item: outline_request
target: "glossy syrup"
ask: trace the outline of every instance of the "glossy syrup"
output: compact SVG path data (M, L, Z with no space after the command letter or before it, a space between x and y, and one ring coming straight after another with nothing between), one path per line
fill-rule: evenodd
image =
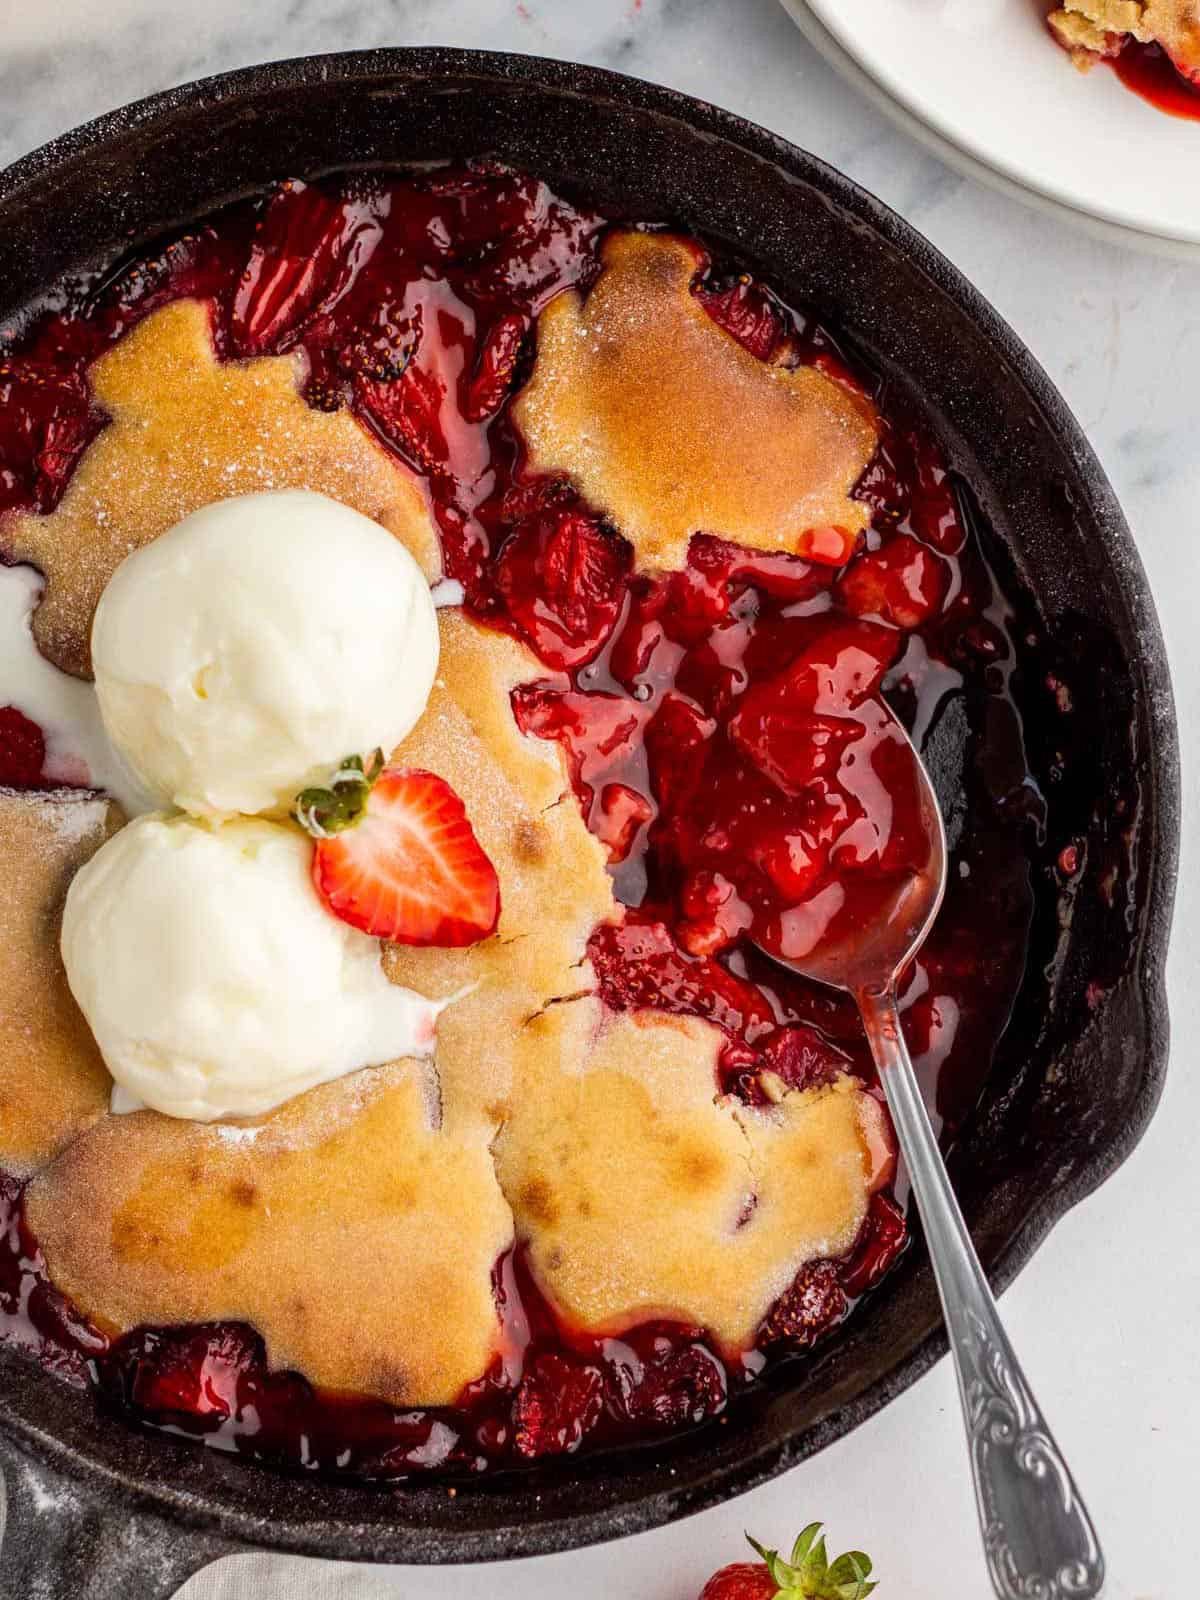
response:
M1181 119L1200 120L1200 84L1191 83L1175 66L1166 52L1156 45L1130 41L1111 62L1112 69L1125 86L1161 111Z
M588 824L605 843L626 926L596 933L590 947L603 998L615 1007L650 1005L707 1016L725 1031L724 1086L755 1104L848 1068L873 1082L865 1041L851 1003L782 971L756 944L789 953L822 894L843 893L842 916L860 920L913 857L911 782L871 698L879 685L929 756L946 792L952 859L946 910L904 987L905 1028L932 1102L951 1133L974 1104L1021 978L1032 906L1031 863L1045 828L1044 804L1028 765L1010 680L1019 663L1010 607L966 524L966 499L927 427L878 378L850 366L830 333L740 274L722 272L701 253L696 291L711 314L761 360L811 363L873 396L886 420L880 445L856 492L873 512L867 540L849 568L742 550L697 536L685 571L655 579L633 574L630 547L564 484L528 475L506 405L528 367L533 318L554 292L592 280L604 222L526 177L480 166L399 179L287 184L96 280L66 287L60 308L10 330L0 368L0 508L53 509L82 451L104 424L90 403L89 365L153 308L186 294L210 300L217 352L230 359L302 348L308 357L307 400L322 409L348 405L377 438L422 474L441 533L447 574L461 583L472 615L524 638L545 664L543 677L515 691L514 712L527 731L561 741ZM317 1393L297 1374L269 1370L259 1337L240 1325L140 1331L111 1342L76 1315L52 1286L23 1220L19 1184L3 1180L0 1331L128 1417L277 1465L380 1480L431 1470L468 1475L555 1454L658 1436L715 1417L771 1363L800 1354L840 1323L906 1247L903 1211L881 1191L849 1256L806 1267L739 1362L722 1362L699 1331L661 1322L598 1341L561 1324L538 1292L519 1246L495 1268L504 1353L453 1409L402 1411L368 1398ZM30 788L41 779L40 731L0 708L0 782Z

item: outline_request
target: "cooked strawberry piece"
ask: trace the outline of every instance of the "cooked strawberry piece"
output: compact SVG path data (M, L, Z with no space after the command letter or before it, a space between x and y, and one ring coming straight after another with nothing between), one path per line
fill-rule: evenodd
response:
M0 707L0 785L20 789L34 788L41 784L45 757L45 740L41 729L13 706Z
M29 508L44 513L53 510L80 455L103 426L103 420L91 411L87 381L82 372L16 359L0 361L0 509Z
M586 816L591 816L595 794L639 747L648 712L646 705L610 692L582 693L536 683L515 688L510 699L516 723L523 733L560 742L564 750L574 789Z
M910 521L913 532L921 540L946 555L959 553L966 541L966 533L945 461L938 446L913 428L908 433L909 452L915 468L912 481Z
M354 380L354 405L387 444L408 458L416 469L469 493L491 466L486 430L464 417L465 383L474 351L474 316L448 284L418 280L399 311L403 325L402 340L409 353L398 378L360 373Z
M612 636L607 662L610 675L631 694L637 693L641 684L651 685L660 678L667 678L680 653L676 645L668 636L664 615L668 605L668 596L675 598L674 588L663 585L648 585L643 579L634 578L627 585L627 604L618 627Z
M843 1319L848 1309L847 1295L839 1279L837 1266L829 1260L816 1260L802 1267L793 1282L771 1309L760 1330L759 1339L762 1344L784 1343L793 1348L807 1348Z
M867 392L863 385L844 361L830 350L826 349L820 351L814 356L811 364L824 375L852 394L866 398Z
M595 516L575 506L563 505L548 508L517 527L504 545L495 578L513 621L544 661L559 670L579 666L595 657L611 633L619 615L632 554L626 542L607 532Z
M731 944L752 926L753 912L739 893L735 884L718 871L700 869L689 876L680 892L680 905L686 919L678 924L679 941L690 954L698 956L713 955Z
M531 326L531 319L524 314L510 313L498 319L488 332L476 360L476 369L469 388L465 411L468 421L479 421L491 416L500 408L512 385L514 369L526 334Z
M866 1217L854 1246L840 1270L841 1283L847 1295L856 1298L877 1284L891 1268L907 1246L909 1238L905 1216L893 1198L881 1191L871 1196Z
M839 832L831 859L836 872L870 867L872 873L903 880L928 861L929 849L920 801L920 780L911 745L894 724L885 724L872 739L868 753L873 782L889 795L889 806L858 808L858 813Z
M389 384L402 377L415 350L420 336L422 315L421 300L407 292L405 288L381 283L373 287L370 301L347 334L336 327L334 319L315 319L306 330L306 347L316 346L315 358L310 354L314 367L317 360L338 373L343 383L346 377L370 379L379 384ZM332 348L327 347L321 335L327 325ZM312 380L304 392L312 404Z
M755 986L736 977L712 957L692 957L678 946L662 922L637 920L631 914L623 925L604 924L594 932L587 946L603 999L616 1010L654 1008L701 1016L752 1044L773 1028L775 1019L765 996Z
M520 179L527 187L512 214L514 223L499 243L486 252L464 281L464 288L477 302L515 305L533 318L559 290L578 281L593 260L593 242L603 223L597 215L580 212L555 197L544 184Z
M802 558L831 567L840 567L850 560L858 546L860 537L856 532L840 526L822 525L804 530L798 538L796 554Z
M219 1324L199 1327L161 1330L140 1330L118 1345L104 1363L119 1384L126 1402L140 1412L156 1416L172 1413L219 1421L233 1417L240 1409L239 1386L247 1371L265 1366L265 1354L260 1337L241 1324Z
M948 571L942 559L908 534L897 534L877 551L860 555L849 567L838 582L836 593L841 605L855 617L875 617L898 628L914 629L930 619L940 610L948 584Z
M900 632L873 622L849 621L831 623L777 676L757 684L743 698L738 716L731 724L731 735L740 743L739 721L756 754L759 748L758 723L764 715L790 717L799 711L837 718L876 694L885 673L897 656L904 642Z
M1186 57L1178 52L1174 52L1167 46L1163 46L1165 52L1175 69L1188 84L1200 88L1200 56L1195 52L1200 51L1200 41L1193 42L1193 55ZM1195 114L1200 115L1200 106Z
M848 747L862 737L864 730L862 724L849 718L809 713L782 694L761 695L752 690L729 725L733 741L773 780L790 793L797 794L818 779L835 777Z
M339 831L317 839L313 860L313 879L318 893L335 915L368 934L401 944L456 947L472 944L494 932L499 917L500 891L494 867L475 837L461 800L445 780L422 770L386 768L371 784L363 813Z
M774 890L785 904L795 904L810 895L827 871L829 859L828 846L808 830L794 824L791 828L776 828L763 832L753 848L752 858L768 877Z
M522 1379L513 1404L514 1444L518 1453L528 1459L573 1453L599 1420L603 1409L603 1377L595 1366L579 1363L551 1352L537 1358Z
M348 290L374 250L382 231L372 198L337 197L295 179L282 185L267 209L234 298L230 329L235 354L249 356L282 352L296 342L305 323L314 315L327 314Z
M716 722L685 697L672 691L664 696L645 728L644 741L655 795L661 805L668 805L677 812L685 808L688 798L703 781L708 745L716 730Z
M622 1357L610 1366L614 1407L625 1419L667 1428L695 1425L724 1411L727 1401L726 1375L719 1361L703 1346L693 1342L682 1346L670 1334L658 1333L652 1325L636 1329L621 1341Z
M782 599L801 600L810 597L829 585L833 577L827 570L790 553L753 551L706 534L696 534L689 543L688 566L702 574L710 586L748 583Z
M756 357L764 361L772 354L781 336L781 319L768 294L747 275L721 291L703 287L696 289L696 296L710 317Z
M830 1083L851 1067L850 1058L814 1028L804 1024L795 1024L779 1028L762 1045L762 1060L764 1069L771 1071L790 1089L800 1091Z
M640 829L653 818L656 809L647 798L624 783L611 783L604 786L599 795L599 806L590 819L591 830L607 848L609 860L615 863L623 861L629 856Z
M359 377L354 384L355 399L390 444L404 454L418 471L432 473L445 468L449 459L449 446L443 421L443 411L449 398L441 375L410 360L396 379Z

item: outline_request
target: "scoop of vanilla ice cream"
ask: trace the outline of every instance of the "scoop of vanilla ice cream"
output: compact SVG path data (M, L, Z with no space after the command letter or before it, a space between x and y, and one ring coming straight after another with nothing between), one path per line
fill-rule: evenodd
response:
M336 918L322 904L311 882L311 843L298 829L261 819L239 819L214 827L181 815L148 814L116 833L71 881L63 916L61 946L69 984L117 1084L132 1098L168 1115L204 1121L259 1114L315 1085L366 1066L431 1052L438 1005L386 980L379 942Z
M93 625L92 652L100 710L110 738L136 775L162 804L213 817L270 812L288 808L301 788L325 782L346 756L392 749L418 720L426 704L438 664L438 628L429 585L407 549L369 517L315 492L283 491L240 496L205 506L123 560L101 596Z

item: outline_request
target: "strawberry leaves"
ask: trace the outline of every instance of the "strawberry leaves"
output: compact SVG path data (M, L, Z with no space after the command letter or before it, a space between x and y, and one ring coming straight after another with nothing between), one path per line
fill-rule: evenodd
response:
M775 1600L864 1600L878 1585L868 1580L872 1567L871 1559L862 1551L848 1551L830 1563L821 1522L812 1522L800 1533L786 1562L776 1551L765 1548L747 1534L748 1541L764 1562L777 1589Z
M364 765L362 756L353 755L344 759L330 780L329 788L312 787L304 789L297 797L293 817L315 839L327 838L357 824L365 813L370 792L384 768L385 758L382 749L377 748Z

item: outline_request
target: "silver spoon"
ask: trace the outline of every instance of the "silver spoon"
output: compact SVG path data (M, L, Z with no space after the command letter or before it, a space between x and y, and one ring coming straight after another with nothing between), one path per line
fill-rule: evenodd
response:
M1008 1339L952 1189L901 1030L896 979L925 940L940 908L946 884L947 850L943 819L929 775L899 721L890 719L911 751L920 810L929 847L928 862L899 886L878 922L841 944L822 945L804 958L780 962L804 976L850 993L858 1004L920 1211L953 1354L969 1445L972 1475L987 1564L999 1600L1088 1600L1101 1592L1106 1567L1095 1529L1068 1467L1044 1419Z

